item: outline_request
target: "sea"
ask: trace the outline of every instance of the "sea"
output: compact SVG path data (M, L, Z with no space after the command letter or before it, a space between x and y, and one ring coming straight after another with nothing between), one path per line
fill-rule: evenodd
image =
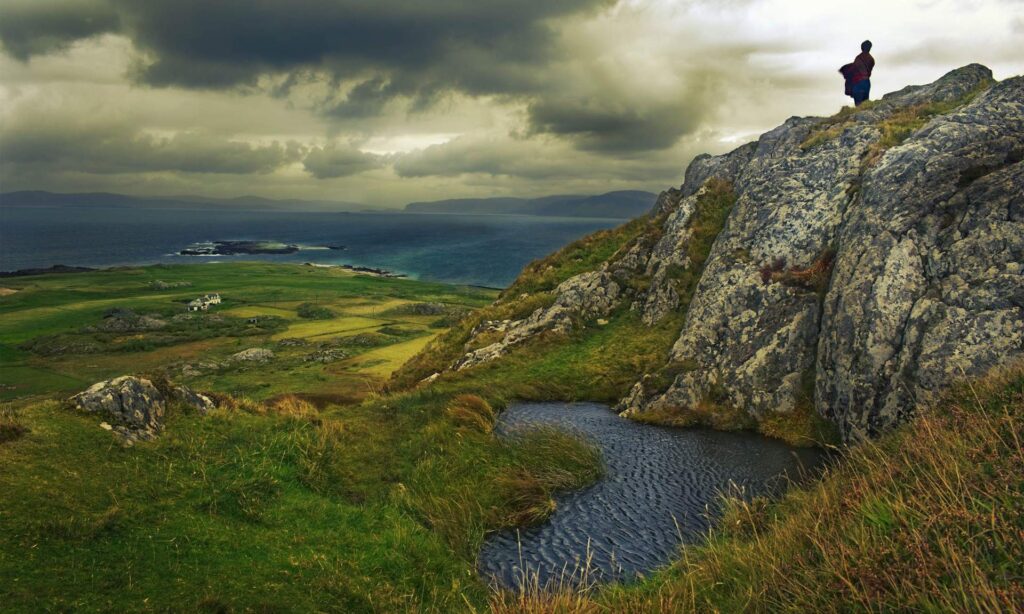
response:
M32 206L22 207L0 206L0 270L5 271L61 265L99 267L161 263L192 263L260 260L285 263L343 264L384 269L416 279L499 288L509 286L524 265L590 233L625 223L623 219L508 215L472 215L390 212L374 213L258 211L211 209L153 209L89 206L61 207ZM248 254L228 256L182 256L178 252L192 245L222 240L273 241L299 245L300 251L289 254Z

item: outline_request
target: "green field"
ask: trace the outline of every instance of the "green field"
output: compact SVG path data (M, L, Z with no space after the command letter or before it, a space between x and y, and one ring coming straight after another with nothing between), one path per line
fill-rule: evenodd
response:
M0 286L17 292L0 297L0 400L70 393L96 381L129 372L147 372L170 369L176 379L205 389L260 398L297 391L312 395L346 394L378 388L394 369L439 331L431 326L439 317L385 315L399 305L417 302L439 302L458 309L476 308L494 299L494 291L375 277L319 267L247 263L143 267L79 274L8 278ZM224 303L175 326L178 330L126 331L90 335L82 329L100 324L110 309L127 308L138 314L152 314L166 321L185 313L185 302L202 294L220 292ZM223 362L232 354L256 346L275 351L276 359L267 364L230 366L203 374L182 377L173 367L200 362ZM336 344L348 358L326 364L308 364L302 360L324 342ZM295 310L305 302L328 309L336 316L326 320L303 320ZM36 352L31 344L39 346L52 337L52 346L96 344L90 351ZM247 324L250 318L267 319L275 324L265 330ZM283 339L304 339L308 345L287 347L277 343ZM166 284L190 284L162 290L153 288L157 280ZM346 342L357 334L374 336Z

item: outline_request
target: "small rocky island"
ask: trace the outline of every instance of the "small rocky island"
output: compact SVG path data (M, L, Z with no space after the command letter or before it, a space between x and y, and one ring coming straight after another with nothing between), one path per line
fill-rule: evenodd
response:
M287 244L274 241L236 241L221 240L217 241L197 243L181 250L178 255L191 256L235 255L246 254L291 254L299 251L299 246L295 244Z
M306 247L297 244L285 243L277 241L221 240L195 243L179 251L178 254L184 256L215 256L269 254L292 254L304 249L326 249L338 251L346 249L346 246L333 244L329 245Z

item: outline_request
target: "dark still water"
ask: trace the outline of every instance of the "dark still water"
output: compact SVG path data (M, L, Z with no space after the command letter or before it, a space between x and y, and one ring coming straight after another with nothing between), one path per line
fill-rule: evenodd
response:
M597 218L567 218L503 215L456 215L400 213L345 213L196 210L166 210L88 207L61 208L0 206L0 271L56 265L100 266L247 260L344 264L382 268L425 280L499 287L508 286L525 264L591 232L621 224L624 220ZM304 249L293 254L190 257L175 254L192 243L218 240L273 240L307 246L344 245L346 250Z
M524 579L544 585L553 582L579 583L579 570L589 560L588 582L627 580L667 564L679 557L681 544L699 540L717 514L721 493L740 488L745 496L780 494L788 482L819 470L825 459L823 451L797 448L752 433L729 433L700 429L680 429L646 425L619 417L606 406L592 403L514 403L501 415L497 432L501 437L527 426L554 425L577 431L600 446L608 474L591 487L557 497L557 508L549 521L535 527L497 532L486 539L477 562L481 575L506 587L518 587Z

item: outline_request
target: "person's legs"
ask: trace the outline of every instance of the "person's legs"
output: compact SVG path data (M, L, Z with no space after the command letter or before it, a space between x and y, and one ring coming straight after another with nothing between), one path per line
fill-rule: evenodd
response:
M866 79L853 85L852 92L855 105L857 106L869 99L870 87L870 80Z

